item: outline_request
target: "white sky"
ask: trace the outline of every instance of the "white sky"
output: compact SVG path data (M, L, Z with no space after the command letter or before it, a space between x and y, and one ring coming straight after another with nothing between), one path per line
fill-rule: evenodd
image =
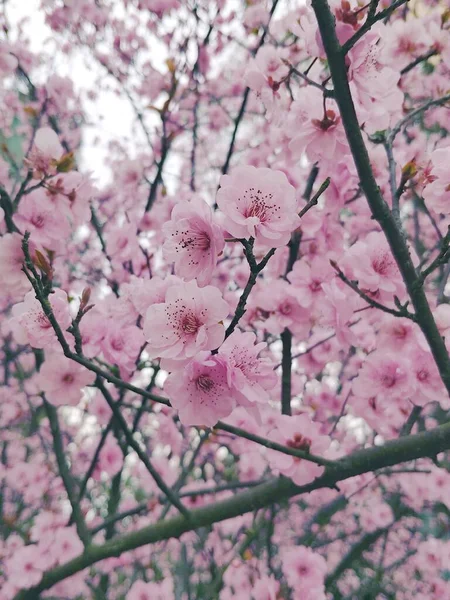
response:
M133 139L132 126L134 119L133 111L127 99L110 92L102 92L94 103L86 98L85 91L94 88L95 76L102 71L93 58L87 61L83 60L90 57L87 51L79 50L70 56L64 55L56 56L55 69L56 73L62 76L70 76L77 92L81 92L84 106L93 126L87 125L83 127L83 149L80 162L83 171L92 171L94 180L99 184L106 183L109 179L109 173L105 166L108 153L107 145L110 140L121 138ZM49 47L48 40L55 37L51 30L45 23L43 10L39 9L40 0L8 0L6 9L8 20L13 31L20 19L25 19L23 29L30 41L30 49L34 52L38 52ZM94 140L99 135L101 140L99 145L94 145Z

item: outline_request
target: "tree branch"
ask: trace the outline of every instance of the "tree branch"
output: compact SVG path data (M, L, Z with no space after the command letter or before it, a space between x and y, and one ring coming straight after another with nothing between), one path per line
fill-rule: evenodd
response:
M336 99L363 191L366 197L373 216L384 232L394 257L401 273L415 310L415 318L426 338L446 389L450 393L450 361L445 344L438 329L424 291L417 281L418 277L406 241L406 236L399 226L382 196L372 171L369 156L361 132L348 82L344 48L341 47L336 35L334 18L326 0L312 0L312 6L317 19L333 82Z
M60 581L100 561L149 544L172 538L178 538L184 533L260 509L301 494L325 487L333 487L340 481L382 468L421 458L434 456L450 448L450 422L430 431L389 441L383 446L377 446L359 451L337 461L333 467L328 467L323 475L311 483L300 487L283 477L238 494L231 498L190 511L190 521L179 515L169 520L155 523L140 530L120 536L101 545L92 545L81 555L72 560L45 573L39 584L16 594L14 600L35 600L37 594L50 588Z

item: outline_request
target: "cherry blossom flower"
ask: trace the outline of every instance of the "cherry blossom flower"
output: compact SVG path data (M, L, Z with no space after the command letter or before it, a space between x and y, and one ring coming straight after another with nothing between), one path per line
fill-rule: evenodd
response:
M50 548L50 555L56 564L63 564L73 559L83 553L84 548L83 544L79 538L76 531L75 525L68 527L57 528L53 533L53 538Z
M152 305L147 311L144 321L144 336L148 343L146 350L151 357L182 359L191 357L201 350L211 350L219 347L224 338L224 331L223 320L228 316L229 308L218 289L212 286L199 288L195 280L185 283L180 283L169 287L166 293L165 302Z
M296 261L291 272L288 274L287 278L298 292L298 303L303 307L309 307L324 294L322 284L330 280L333 276L333 271L329 262L320 257L315 257L309 265L305 260L300 260Z
M37 189L29 194L24 201L19 204L18 210L14 217L14 221L19 229L23 232L29 231L32 242L52 250L59 250L66 239L69 237L71 229L70 224L65 215L55 213L54 208L45 193L43 189Z
M100 342L100 347L106 360L111 363L115 364L129 372L133 371L135 367L135 362L139 354L139 352L145 341L142 331L134 325L128 326L109 320L107 326L105 335Z
M46 398L49 402L56 406L73 405L77 405L81 399L83 387L93 384L95 378L95 374L61 354L52 353L47 356L45 361L40 370L38 378L41 389L45 392Z
M201 352L196 356L180 371L176 371L167 378L164 387L173 407L178 411L180 420L184 425L213 426L220 420L230 415L236 403L235 392L228 384L228 372L227 365L223 359L217 356L212 356L207 352Z
M379 396L384 399L393 399L408 396L412 390L412 385L410 367L407 361L403 358L399 356L391 356L383 352L375 352L369 355L359 373L357 378L353 381L352 390L355 395L365 398L370 398Z
M272 46L264 46L258 50L255 57L249 65L245 74L245 80L249 88L257 94L261 99L267 111L267 118L278 125L281 115L281 109L282 97L280 93L280 89L289 72L289 68L282 59L286 59L286 53L281 49L276 48Z
M252 600L277 600L278 594L280 587L280 583L273 576L269 577L267 576L258 580L253 587L252 594Z
M123 453L115 438L109 435L100 453L97 465L97 472L103 472L112 477L118 473L122 468L124 460Z
M36 348L45 348L52 345L56 342L56 336L53 327L44 312L39 301L35 297L34 291L29 291L25 297L24 302L15 305L12 309L13 317L10 322L17 338L20 343L27 343ZM63 332L69 327L71 320L69 310L67 294L62 289L55 289L53 293L49 296L49 300L54 316Z
M297 213L295 190L289 183L286 175L282 172L269 169L246 166L235 168L231 175L223 175L220 180L220 188L217 194L217 204L225 216L224 228L237 238L243 238L254 237L258 243L267 247L277 247L284 246L289 240L291 233L299 226L300 222Z
M41 581L44 569L42 563L39 549L37 545L28 545L18 549L10 559L6 561L6 571L8 575L8 580L11 585L15 585L19 589L27 589L36 585Z
M299 546L283 551L282 568L288 582L294 592L295 599L305 598L309 600L325 600L326 596L325 594L324 581L327 570L327 565L325 559L319 554L310 548L303 546Z
M300 295L294 286L283 280L271 281L271 293L268 295L263 286L253 295L253 301L259 309L266 317L258 327L278 334L287 328L300 337L305 335L310 326L310 313L304 307L300 305Z
M312 421L308 415L304 413L296 416L276 415L275 426L268 434L269 439L286 446L314 454L322 456L330 444L330 438L321 435L319 425ZM324 471L323 467L312 462L275 451L270 449L267 454L271 469L276 473L280 473L289 478L298 485L305 485L321 475Z
M315 88L308 87L302 90L302 95L292 104L284 130L287 136L292 139L288 147L296 158L300 158L304 152L312 162L320 160L331 161L337 156L344 156L350 153L336 103L332 100L327 100L325 110L321 92Z
M255 334L249 332L245 333L235 330L220 347L218 355L226 361L228 369L227 377L228 385L234 389L238 404L242 405L268 402L270 397L267 391L274 388L277 382L277 376L270 361L257 357L266 346L264 342L255 345L256 338Z
M392 299L394 294L400 297L404 295L404 285L402 281L400 272L383 233L379 232L371 232L364 239L355 243L346 254L343 263L349 270L351 279L357 280L360 289L378 294L379 298L384 299L388 298Z
M217 263L217 259L224 247L223 233L220 227L213 222L211 209L204 201L198 198L193 198L190 202L182 201L175 206L171 215L171 220L165 223L163 227L163 232L166 237L163 247L164 256L168 262L174 262L175 274L187 280L197 279L198 286L203 287L211 281L213 270Z
M409 370L412 376L415 392L411 396L412 403L422 406L432 401L442 402L445 409L448 402L448 397L437 367L430 352L422 350L416 347L410 351L409 358L410 363Z
M355 95L362 108L370 112L370 122L378 129L389 126L393 115L400 119L402 112L403 93L397 85L400 78L400 72L390 67L391 61L383 61L383 45L379 35L372 31L362 38L350 51L348 55L349 65L349 78L355 91ZM379 106L382 98L383 107Z

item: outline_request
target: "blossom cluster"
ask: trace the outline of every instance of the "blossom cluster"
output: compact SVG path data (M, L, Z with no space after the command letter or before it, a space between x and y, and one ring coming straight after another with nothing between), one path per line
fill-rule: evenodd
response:
M449 97L450 47L448 2L395 3L346 0L304 2L137 0L39 1L48 37L44 50L36 52L27 37L27 22L10 17L7 1L0 9L5 24L0 41L0 92L3 102L0 130L0 600L41 597L82 599L147 600L319 600L360 598L437 599L450 597L447 573L449 488L446 412L450 409L450 254ZM134 117L127 136L109 138L101 107L112 91ZM87 63L91 76L76 82L54 65ZM104 158L102 170L91 167L87 142ZM320 11L329 11L334 35L325 36ZM330 60L330 45L340 44L337 60Z

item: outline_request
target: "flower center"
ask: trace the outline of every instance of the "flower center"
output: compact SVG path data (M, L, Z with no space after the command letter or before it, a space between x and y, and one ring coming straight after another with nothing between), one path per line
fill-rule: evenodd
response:
M375 272L381 275L385 275L391 265L392 261L390 257L387 253L383 253L383 254L377 257L372 260L372 266Z
M291 448L307 451L309 451L312 443L310 439L305 437L301 433L296 433L292 439L288 441L286 445Z
M121 338L114 338L113 340L112 338L111 344L112 348L116 351L122 351L124 347L124 340Z
M196 382L196 386L200 391L205 392L209 392L214 386L215 385L213 379L207 375L201 375L197 378Z
M196 334L201 325L201 323L198 319L194 314L187 314L184 318L181 324L181 328L184 333L189 334Z
M290 303L286 301L287 302L283 302L279 307L279 310L281 314L286 315L290 315L292 311L292 307Z
M318 119L313 119L312 122L314 126L322 131L327 131L331 128L335 127L339 123L340 118L336 116L335 112L332 110L327 110L323 119L322 120Z
M74 376L70 373L68 373L64 375L63 380L66 383L73 383L74 381Z
M310 283L309 287L312 292L316 292L320 290L321 288L321 282L316 280L315 280Z
M50 329L51 327L50 321L48 319L44 313L39 313L38 318L37 316L37 321L41 329Z
M211 243L210 237L209 236L206 232L202 231L196 236L195 237L193 241L193 245L197 248L204 251L209 250Z
M428 378L429 374L427 370L423 369L421 369L417 374L417 378L420 382L424 382L428 380Z
M381 381L384 387L388 388L392 388L394 386L396 382L396 378L395 374L383 373L381 376Z
M34 216L31 220L31 222L35 227L39 229L43 227L44 225L44 217L41 215L36 215L38 216Z

